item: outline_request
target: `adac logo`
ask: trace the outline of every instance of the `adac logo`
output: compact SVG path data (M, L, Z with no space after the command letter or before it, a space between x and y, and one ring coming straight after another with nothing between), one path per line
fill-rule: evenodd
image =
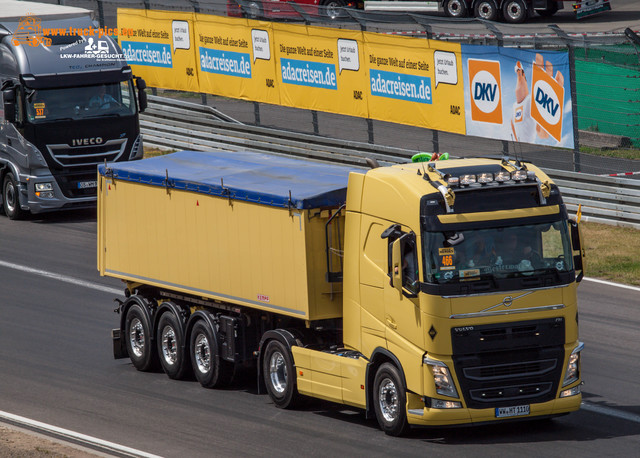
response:
M468 59L468 71L470 83L471 99L471 119L474 121L502 124L502 102L501 91L500 62L496 61Z
M533 65L532 84L532 95L531 114L532 118L536 120L540 126L558 141L561 142L562 130L564 92L564 87L538 65Z
M53 41L49 38L44 36L41 25L41 19L33 15L29 15L22 17L19 21L18 27L14 32L12 39L13 46L18 46L21 44L28 44L31 46L38 46L40 43L46 46L50 46Z

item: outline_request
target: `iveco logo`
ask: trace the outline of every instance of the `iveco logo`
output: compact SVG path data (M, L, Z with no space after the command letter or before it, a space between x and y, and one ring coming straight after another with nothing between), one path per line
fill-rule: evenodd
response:
M503 300L502 305L506 307L510 307L512 305L513 299L511 296L506 296Z
M97 145L103 143L103 141L102 137L93 137L89 138L78 138L72 139L72 143L71 146L82 146Z

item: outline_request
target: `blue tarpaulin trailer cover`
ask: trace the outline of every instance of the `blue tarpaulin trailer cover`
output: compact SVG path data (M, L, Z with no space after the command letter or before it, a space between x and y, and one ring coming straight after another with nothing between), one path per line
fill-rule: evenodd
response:
M346 190L349 172L363 170L349 166L332 164L245 151L236 152L222 151L205 152L191 151L183 151L133 162L115 162L97 166L100 175L106 175L118 180L137 182L155 186L219 196L279 207L303 209L338 206L346 202Z

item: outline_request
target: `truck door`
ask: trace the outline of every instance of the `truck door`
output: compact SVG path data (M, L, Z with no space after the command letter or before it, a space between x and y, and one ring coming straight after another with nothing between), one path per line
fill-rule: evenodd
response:
M385 283L384 296L386 337L389 350L395 354L407 348L406 340L419 347L423 347L422 322L418 296L419 290L419 263L420 255L415 234L409 228L405 228L395 225L395 229L389 228L383 235L387 235L388 259L388 273L389 281Z

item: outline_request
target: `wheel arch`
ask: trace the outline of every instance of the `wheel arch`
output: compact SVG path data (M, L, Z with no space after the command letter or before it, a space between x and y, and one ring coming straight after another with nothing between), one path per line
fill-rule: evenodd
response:
M407 389L407 384L405 374L401 363L397 357L388 350L382 347L377 347L371 354L370 361L367 365L365 379L366 405L365 414L366 418L374 418L376 417L373 400L373 384L376 373L379 367L385 363L391 363L397 368L400 374L405 390Z
M269 341L276 340L283 344L291 354L291 346L300 346L300 341L290 330L284 329L275 329L266 331L261 338L258 348L257 374L258 388L258 394L266 393L266 387L264 383L262 371L263 359L263 351ZM297 377L293 377L293 382L297 387ZM291 355L292 362L295 363L293 355Z
M186 326L187 320L185 310L185 308L171 301L165 301L160 304L155 311L153 315L153 329L156 330L158 329L158 324L160 319L164 313L173 313L182 325L182 330L186 341L187 335L188 337ZM184 347L184 341L183 343L183 349Z
M136 304L140 306L150 326L154 326L154 314L150 301L147 299L137 295L132 295L124 301L125 302L121 305L120 322L120 330L124 335L126 324L126 317L128 312L132 305ZM155 342L154 332L151 332L151 337L150 335L151 342Z

